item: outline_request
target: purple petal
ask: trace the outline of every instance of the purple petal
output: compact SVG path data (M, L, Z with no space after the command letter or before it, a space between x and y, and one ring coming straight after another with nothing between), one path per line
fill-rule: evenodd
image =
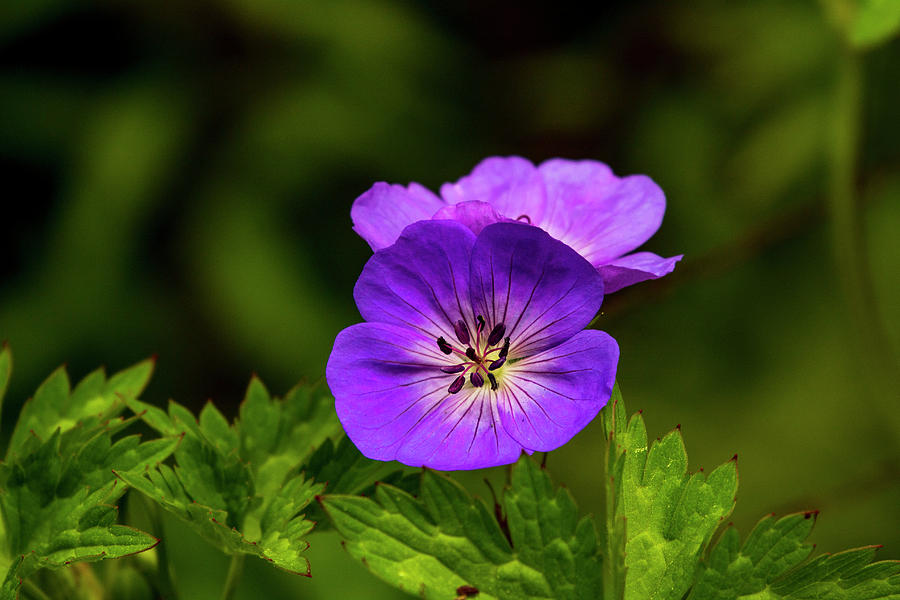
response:
M506 324L506 334L512 341L511 358L534 354L563 342L584 328L596 314L602 302L603 292L602 278L593 267L573 250L539 228L517 223L497 223L486 227L478 237L471 255L471 282L472 306L488 320L487 331L499 323Z
M337 414L348 436L365 456L378 460L396 460L412 466L427 466L438 469L473 469L514 462L522 450L521 446L509 437L499 423L499 415L492 401L493 395L489 387L475 388L467 385L459 394L449 394L447 389L456 376L441 372L439 367L448 361L421 336L411 329L380 323L362 323L347 328L338 335L326 369L327 382L335 398Z
M543 216L546 197L544 182L539 172L530 161L520 157L492 157L484 160L475 167L471 174L452 184L444 184L441 188L441 195L448 204L456 204L461 202L476 201L489 203L502 215L511 219L516 219L527 216L531 223L538 223Z
M589 423L609 400L614 383L619 353L618 345L608 334L595 330L587 330L579 333L567 341L542 353L527 358L505 368L499 394L498 410L505 431L526 449L532 451L550 451L564 444Z
M606 195L606 190L616 186L619 180L608 166L601 162L590 160L575 161L557 158L548 160L539 165L538 169L542 175L548 191L547 195L549 203L553 204L557 203L570 206L579 203L596 200Z
M412 182L408 187L378 182L355 200L351 209L351 217L354 224L353 229L376 251L394 243L405 227L417 221L429 219L440 208L446 204L440 198L420 185Z
M633 175L621 179L616 186L605 189L604 196L580 205L574 209L572 217L575 226L564 239L597 267L609 262L635 249L649 239L661 225L665 209L665 198L661 189L648 177L641 175Z
M664 258L649 252L638 252L617 259L600 267L599 271L604 281L604 289L606 293L611 293L633 284L652 279L659 278L673 271L677 262L684 256L679 255L668 258Z
M407 227L394 245L379 251L367 262L354 289L354 297L364 320L408 326L419 331L436 342L439 335L452 344L457 343L453 325L460 319L474 332L473 316L468 291L470 254L475 241L475 235L463 225L452 221L429 220L415 223Z
M486 225L507 220L501 215L488 203L476 201L467 201L448 205L440 209L433 215L433 219L453 220L461 223L466 226L477 236Z

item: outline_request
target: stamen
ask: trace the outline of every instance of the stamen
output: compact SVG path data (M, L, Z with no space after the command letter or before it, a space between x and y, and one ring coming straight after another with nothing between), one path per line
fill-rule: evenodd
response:
M437 342L438 347L444 354L448 355L452 353L452 348L443 337L438 337Z
M463 386L465 382L465 378L462 374L453 381L448 388L448 392L451 394L455 394L459 392Z
M477 323L476 326L476 331L480 333L484 328L485 326L485 320L482 315L478 315L476 318Z
M527 214L523 214L519 216L514 220L519 221L525 220L530 225L532 222L530 218Z
M463 320L458 320L454 326L455 333L459 341L464 345L468 345L470 340L470 336L466 325Z
M506 356L502 356L502 357L494 361L489 365L488 369L491 371L495 370L503 365L506 361Z
M484 380L482 376L476 371L470 374L470 381L472 385L476 387L480 387L484 385Z
M469 347L466 351L466 356L471 360L475 362L480 362L477 357L476 351L471 347Z
M465 368L465 364L459 364L459 365L443 367L439 368L445 373L452 374L462 372Z
M500 359L501 358L505 358L508 354L510 346L510 338L506 337L504 341L504 344L499 354Z
M502 339L506 329L504 323L500 323L495 325L489 334L487 342L488 346L492 346L498 343Z
M492 391L498 389L498 384L496 379L494 375L490 373L487 374L488 378L490 382Z

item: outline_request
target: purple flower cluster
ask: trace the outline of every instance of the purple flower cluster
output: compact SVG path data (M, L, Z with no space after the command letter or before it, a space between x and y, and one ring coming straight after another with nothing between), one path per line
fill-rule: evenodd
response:
M536 167L524 158L488 158L457 183L444 185L438 197L416 183L405 187L379 182L356 200L351 212L355 230L377 251L364 267L353 293L364 321L339 333L325 372L346 434L366 457L446 470L482 468L514 462L522 452L549 451L565 443L593 419L611 396L619 353L617 344L607 333L585 329L600 308L604 293L669 273L681 257L663 258L647 252L629 254L658 229L666 204L661 190L647 176L616 177L606 165L592 161L550 160Z

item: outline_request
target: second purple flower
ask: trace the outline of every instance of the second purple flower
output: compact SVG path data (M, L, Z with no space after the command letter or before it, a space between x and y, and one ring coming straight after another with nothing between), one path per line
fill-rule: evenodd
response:
M355 231L376 250L392 245L405 227L416 221L430 219L452 219L464 224L477 235L488 223L518 221L539 227L578 252L599 271L604 281L604 292L608 294L635 283L664 276L672 271L681 255L665 258L649 252L633 252L653 235L661 225L666 204L663 192L648 176L640 175L617 177L606 164L590 160L551 159L536 166L525 158L513 157L488 157L477 165L470 174L453 183L443 184L438 196L415 182L407 186L377 183L355 201L351 211Z

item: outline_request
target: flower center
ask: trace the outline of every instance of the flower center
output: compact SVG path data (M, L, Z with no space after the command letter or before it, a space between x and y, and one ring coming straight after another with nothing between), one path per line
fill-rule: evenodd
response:
M486 324L484 317L478 314L475 318L475 331L474 340L470 333L469 328L463 320L458 320L453 326L455 335L462 347L458 348L451 344L442 336L437 338L436 342L441 352L460 361L454 364L440 368L444 373L457 375L447 389L450 394L458 393L465 385L467 375L470 384L475 387L483 387L486 378L493 390L497 390L499 386L494 372L506 362L510 346L510 337L504 337L506 326L502 323L495 325L487 335L483 335Z

